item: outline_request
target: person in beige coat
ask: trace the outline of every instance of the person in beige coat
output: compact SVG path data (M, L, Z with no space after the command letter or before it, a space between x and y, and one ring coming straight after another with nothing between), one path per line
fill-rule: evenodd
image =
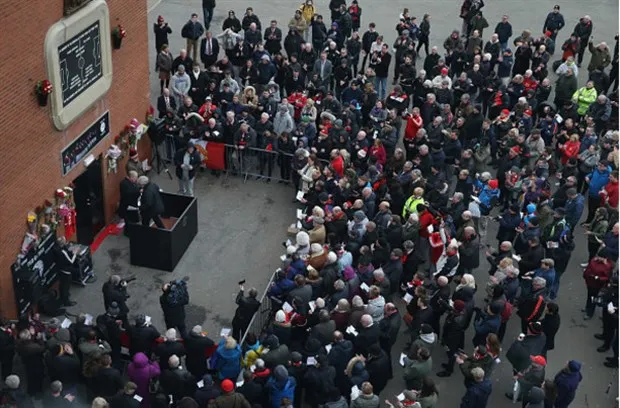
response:
M313 217L313 228L308 232L310 239L310 244L317 243L324 246L326 237L326 229L324 225L324 218L320 217Z

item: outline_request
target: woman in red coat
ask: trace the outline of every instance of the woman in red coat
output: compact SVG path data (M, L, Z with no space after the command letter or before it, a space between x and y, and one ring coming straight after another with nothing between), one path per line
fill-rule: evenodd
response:
M410 114L407 115L407 121L404 135L404 139L409 141L413 140L418 133L419 129L423 127L423 120L421 116L420 117L420 112L419 108L415 107Z
M613 264L607 257L607 250L604 248L599 251L597 255L589 261L588 265L584 271L583 276L587 290L587 295L586 306L583 310L586 314L583 319L588 320L592 318L594 314L596 304L594 303L594 299L598 296L599 292L608 282L612 274Z
M372 157L376 157L377 161L377 163L381 164L381 166L385 166L387 159L387 157L385 149L381 140L377 138L374 143L370 150L370 156Z
M560 145L558 146L562 152L561 163L565 166L569 159L574 158L578 158L580 147L580 143L578 134L572 134L569 139L564 145Z

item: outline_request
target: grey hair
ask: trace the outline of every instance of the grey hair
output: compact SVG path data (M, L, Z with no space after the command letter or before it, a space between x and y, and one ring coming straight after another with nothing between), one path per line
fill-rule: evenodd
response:
M175 341L177 337L177 333L175 329L173 328L169 328L165 333L165 337L166 341Z
M357 295L353 297L352 301L352 305L355 307L362 307L364 304L362 298L359 296Z
M13 389L14 390L20 387L20 379L18 375L13 374L6 377L5 384L9 389Z
M149 178L146 176L140 176L139 178L138 176L137 184L140 186L144 186L149 183Z
M174 368L178 368L180 364L180 361L178 356L174 354L169 357L168 362L169 367Z
M545 288L546 286L546 281L544 278L540 277L535 277L532 281L532 285L536 286L540 288Z
M471 370L471 374L475 381L480 381L484 378L485 374L484 370L480 367L476 367Z

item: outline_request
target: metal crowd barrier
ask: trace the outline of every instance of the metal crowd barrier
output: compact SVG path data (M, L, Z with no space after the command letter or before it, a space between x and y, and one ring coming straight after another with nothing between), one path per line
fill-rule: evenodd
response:
M260 299L261 306L252 318L239 344L244 344L246 338L249 333L255 333L257 337L265 331L271 320L272 314L271 300L268 295L267 295L276 277L275 271L270 278Z

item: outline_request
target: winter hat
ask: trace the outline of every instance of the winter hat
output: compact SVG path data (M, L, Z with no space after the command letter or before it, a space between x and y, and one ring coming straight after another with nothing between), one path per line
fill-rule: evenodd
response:
M360 210L358 210L353 214L354 218L356 221L360 221L364 220L365 217L366 219L366 216L364 212Z
M284 311L282 310L278 310L275 316L275 321L279 323L284 323L286 320L286 315Z
M212 376L209 374L205 374L202 378L204 386L212 386L214 383Z
M162 22L164 21L164 17L160 15L159 15L157 19L158 22Z
M277 379L275 380L284 381L288 379L288 372L286 368L282 365L277 365L279 366L276 366L274 372L274 376Z
M498 180L494 179L493 179L488 182L488 186L492 189L497 189L498 187Z
M337 26L339 26L337 22L333 22L331 26L337 28L339 27Z
M420 334L429 334L433 333L433 329L432 328L429 324L423 323L420 327Z
M336 253L330 251L328 254L327 259L327 263L330 264L334 263L337 261L337 257Z
M265 56L264 54L261 58L261 60L265 60L270 61L270 57L269 56L265 54Z
M226 379L222 381L221 386L222 390L227 393L232 392L234 389L234 385L232 381L228 379Z
M342 273L343 273L343 278L347 281L348 281L354 278L356 274L355 271L351 265L346 265L348 266L345 266Z
M529 214L534 213L536 209L536 205L533 203L529 203L526 208L528 213Z
M291 245L287 247L286 250L287 255L293 255L297 250L295 246Z
M501 313L502 311L502 305L498 303L491 303L490 308L490 310L493 315L497 315Z
M532 110L530 109L526 109L524 112L525 115L532 116Z
M300 231L302 232L297 233L296 238L296 242L298 246L305 246L309 245L309 235L304 231Z
M279 347L279 341L278 337L272 334L272 335L267 336L267 337L263 343L265 347L266 347L271 350L272 350Z
M445 67L441 69L441 74L447 75L449 71L448 68Z
M465 308L465 302L459 299L454 301L453 306L454 310L458 312L462 312Z
M334 123L335 126L338 127L342 127L343 125L343 121L341 119L337 119Z
M568 363L568 367L571 372L579 372L582 366L580 362L576 360L570 360Z
M531 356L531 359L532 363L545 367L547 363L545 357L541 355L536 355L538 356Z
M137 149L133 148L130 148L129 153L130 158L132 159L136 159L138 158L138 154Z
M501 112L501 114L505 115L509 115L510 114L510 110L506 109L502 109Z
M297 363L301 362L303 357L302 354L296 351L291 353L291 360L293 363Z
M310 253L313 254L319 253L322 252L322 247L321 245L317 243L312 243L310 247Z
M324 202L325 202L329 200L329 194L325 192L321 192L319 195L319 201Z
M5 384L9 389L13 389L14 390L19 388L20 384L20 378L16 375L13 374L6 377Z

